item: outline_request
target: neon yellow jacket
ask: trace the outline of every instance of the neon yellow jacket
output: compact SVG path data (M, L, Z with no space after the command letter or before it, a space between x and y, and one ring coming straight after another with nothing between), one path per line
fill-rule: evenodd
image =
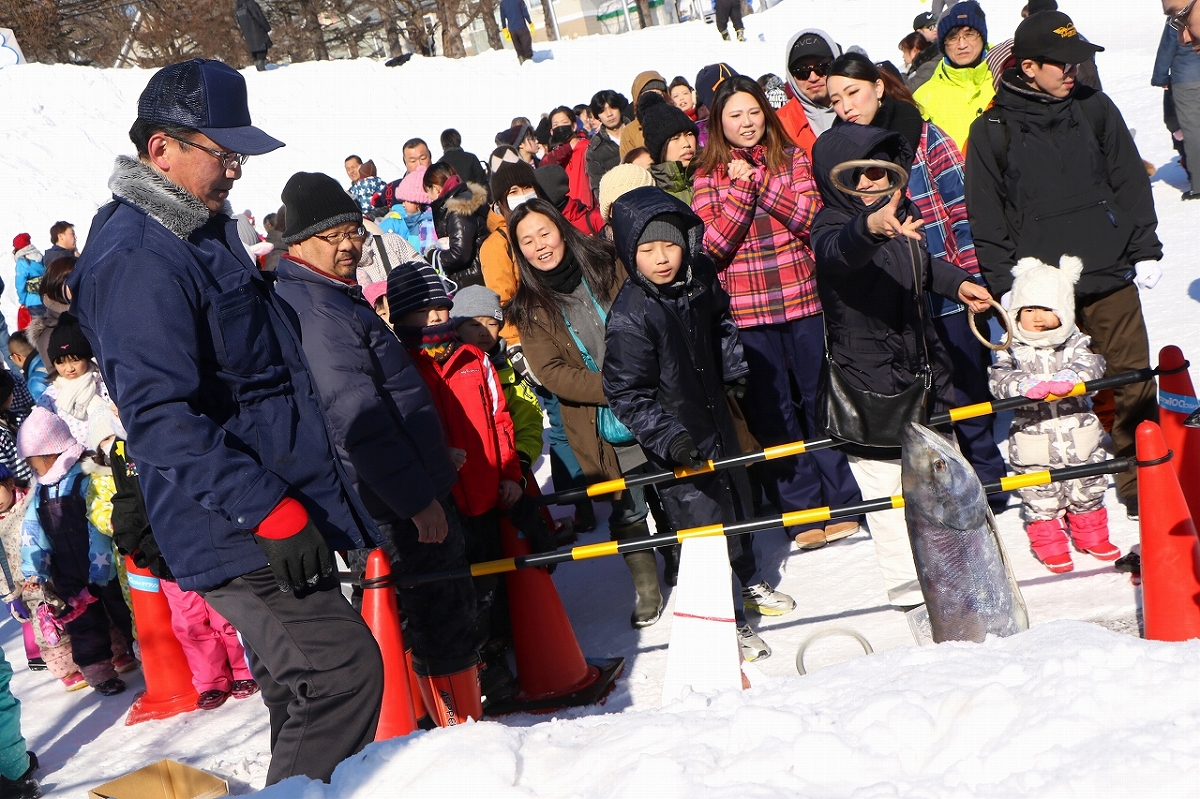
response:
M995 95L993 76L985 60L972 68L957 68L948 66L944 58L934 72L932 77L914 93L925 119L939 127L954 140L959 149L965 152L971 123L990 106Z
M517 376L510 362L505 357L505 364L496 368L514 428L517 452L531 464L536 461L543 448L543 432L545 425L543 412L535 394L529 384Z

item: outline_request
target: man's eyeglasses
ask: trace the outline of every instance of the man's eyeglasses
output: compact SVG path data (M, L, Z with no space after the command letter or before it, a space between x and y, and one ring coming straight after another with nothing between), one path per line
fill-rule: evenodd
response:
M797 80L804 81L808 80L811 74L815 73L819 77L827 77L832 65L832 61L819 63L815 65L798 65L790 68L790 72Z
M1169 17L1168 22L1171 28L1178 32L1182 32L1187 28L1188 18L1193 8L1196 4L1196 0L1192 0L1179 12Z
M344 232L327 234L314 234L313 237L321 239L333 246L338 246L344 241L348 240L356 243L360 243L366 238L366 231L363 227L359 227L353 230Z
M962 42L974 42L982 39L980 32L972 28L964 27L959 30L948 35L945 40L946 44L953 45Z
M245 164L250 156L243 154L214 150L180 137L173 136L167 135L178 142L203 151L209 154L218 160L224 169L231 170L237 167Z

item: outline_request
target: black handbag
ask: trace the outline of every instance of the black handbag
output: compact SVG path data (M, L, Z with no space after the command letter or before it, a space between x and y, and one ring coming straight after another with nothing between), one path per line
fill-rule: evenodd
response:
M853 387L848 382L841 367L832 359L826 334L827 377L824 404L826 433L840 443L854 445L844 449L851 451L861 448L900 448L902 431L908 422L926 423L928 415L928 405L933 383L931 361L926 340L921 274L918 266L917 243L910 239L909 245L914 274L914 296L920 328L918 332L925 352L925 365L914 383L897 394L884 394Z

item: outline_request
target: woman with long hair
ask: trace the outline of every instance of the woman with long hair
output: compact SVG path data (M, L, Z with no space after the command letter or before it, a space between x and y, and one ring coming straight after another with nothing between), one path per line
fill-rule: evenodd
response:
M756 81L743 75L723 79L712 100L709 141L698 159L692 207L705 223L704 247L716 263L722 283L731 298L731 313L739 328L750 372L744 411L752 433L763 446L781 445L821 434L813 426L824 342L821 302L817 293L814 258L809 242L810 228L821 205L808 155L791 141ZM784 511L851 503L862 498L844 454L836 450L824 450L798 457L768 462L764 483L772 500ZM857 521L791 527L789 531L801 548L815 548L858 531Z
M850 53L835 59L828 80L832 106L843 124L869 125L900 133L908 143L912 159L903 165L909 172L908 193L924 222L923 230L926 248L932 257L945 260L971 274L975 281L982 284L966 207L963 157L953 140L937 126L923 119L908 88L902 82L876 67L866 56ZM935 331L953 362L952 381L958 406L991 400L987 375L990 356L971 331L965 305L937 294L927 293L928 307ZM984 481L999 479L1007 472L993 434L993 416L988 416L957 423L954 430L961 449ZM994 509L1002 510L1009 498L1007 494L990 496Z
M571 446L589 483L638 472L647 464L646 456L626 429L624 436L607 424L609 414L601 377L605 351L605 325L609 309L626 277L611 243L601 238L585 236L573 227L549 201L538 198L526 201L513 212L508 223L519 275L519 287L506 311L520 333L526 359L537 380L559 400L563 424ZM638 599L630 622L636 629L652 625L661 617L663 603L653 551L643 551L624 555L634 580ZM613 500L609 526L613 541L649 535L645 492L641 487L624 490ZM669 572L677 569L678 548L663 548Z

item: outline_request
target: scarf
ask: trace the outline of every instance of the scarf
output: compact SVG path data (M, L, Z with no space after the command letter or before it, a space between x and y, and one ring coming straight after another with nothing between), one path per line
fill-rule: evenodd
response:
M568 250L559 264L551 270L539 273L543 280L551 289L560 294L570 294L579 286L582 279L582 270L578 262Z
M906 102L898 102L889 96L885 95L872 123L873 126L900 133L908 142L914 153L920 144L925 122L916 106ZM913 162L911 159L907 164L898 164L911 172Z
M90 367L87 373L73 380L69 380L61 376L56 377L53 382L58 393L55 403L59 411L69 414L75 419L86 420L89 403L98 395L96 374Z
M421 351L439 363L451 354L458 343L455 327L451 320L443 323L424 327L401 326L397 325L394 331L408 349Z

